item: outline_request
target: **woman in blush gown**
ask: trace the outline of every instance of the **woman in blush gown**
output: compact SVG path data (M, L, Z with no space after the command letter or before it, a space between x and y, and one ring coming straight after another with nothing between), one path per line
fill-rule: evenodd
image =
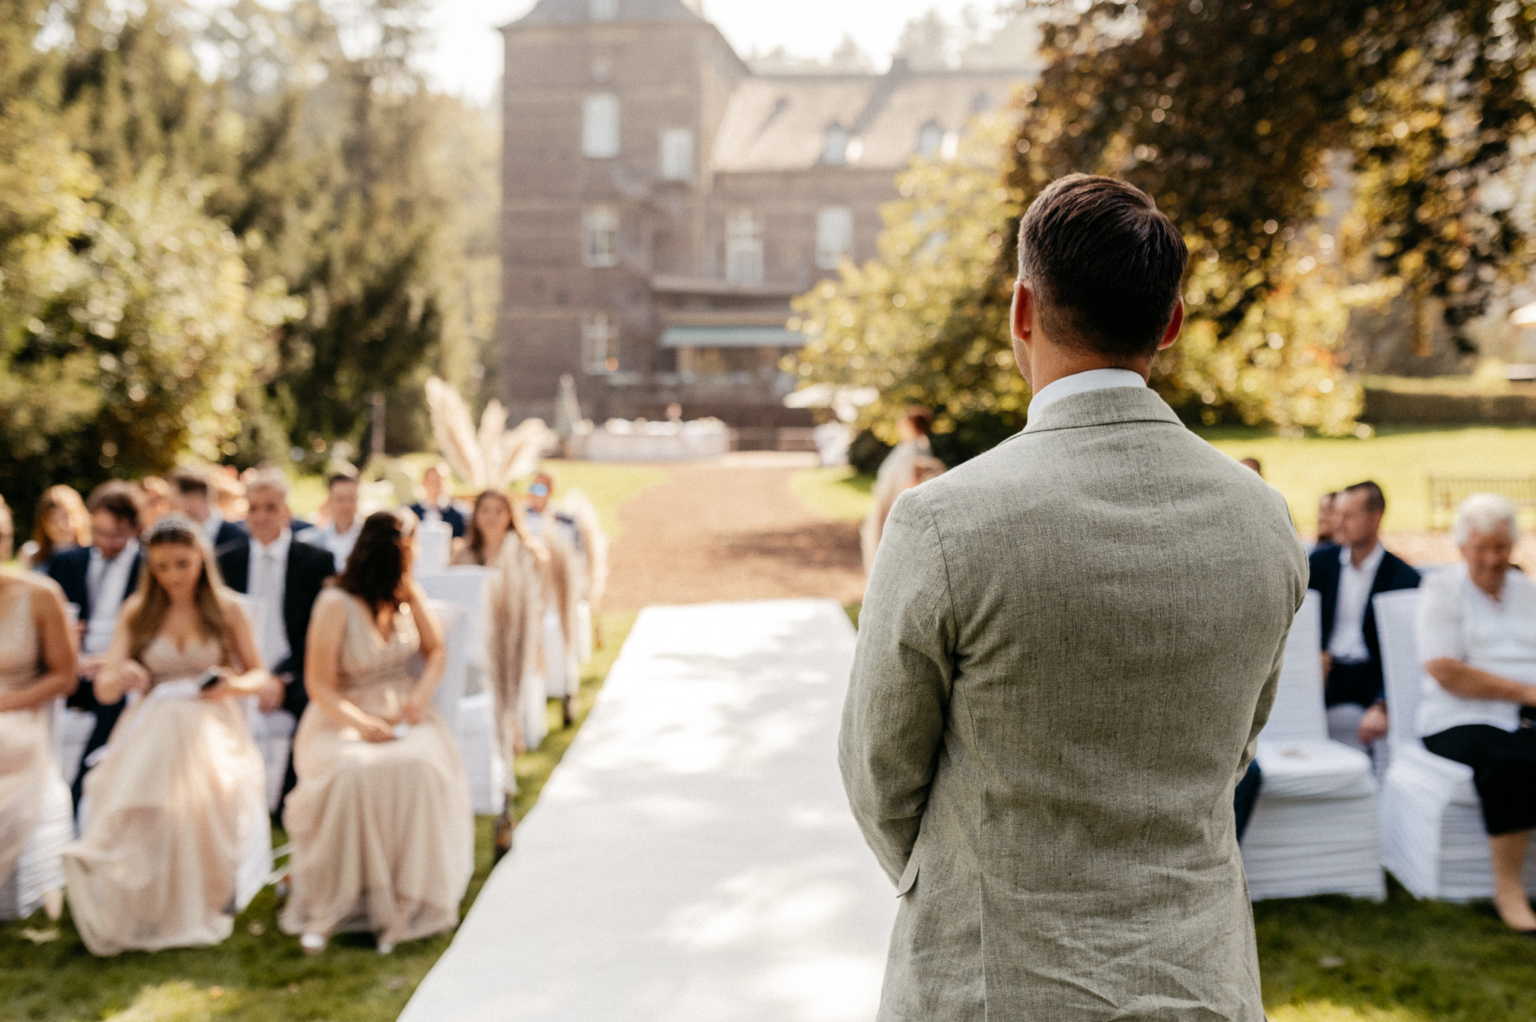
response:
M77 663L62 595L57 585L41 574L0 571L0 919L27 917L42 905L51 919L58 920L62 906L64 882L60 852L73 836L73 815L69 792L56 767L50 707L55 698L72 693L77 683ZM0 529L9 529L8 513L0 523Z
M82 837L63 851L72 915L87 948L94 954L219 944L231 934L234 915L259 888L270 865L270 822L267 814L263 760L252 740L240 697L271 695L275 680L260 665L252 628L235 594L223 588L215 561L199 526L176 514L160 520L145 538L147 565L138 592L125 603L95 691L105 704L134 695L82 790Z
M300 934L304 951L318 954L334 932L373 932L381 953L389 953L397 943L453 929L472 872L473 819L468 781L452 733L431 700L447 663L442 633L410 571L415 520L408 512L377 512L365 520L344 574L317 600L308 636L305 682L311 699L296 733L294 759L298 783L287 800L284 818L293 846L290 896L280 919L285 932ZM412 662L419 656L424 664L418 678L411 675Z

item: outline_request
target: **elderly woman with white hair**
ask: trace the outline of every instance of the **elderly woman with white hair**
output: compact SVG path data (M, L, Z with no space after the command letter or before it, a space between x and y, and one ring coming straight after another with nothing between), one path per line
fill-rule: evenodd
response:
M1536 583L1510 564L1518 534L1515 508L1508 500L1490 493L1469 497L1458 511L1453 533L1465 564L1431 575L1422 585L1418 627L1421 658L1429 675L1418 713L1418 731L1431 753L1471 766L1489 840L1497 913L1514 930L1536 935L1536 918L1521 881L1529 830L1536 825L1536 730L1522 726L1521 708L1536 705Z

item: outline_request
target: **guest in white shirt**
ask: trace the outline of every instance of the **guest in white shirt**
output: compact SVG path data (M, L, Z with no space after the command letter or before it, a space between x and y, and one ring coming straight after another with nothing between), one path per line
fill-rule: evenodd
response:
M423 523L444 522L450 526L454 540L464 538L468 530L468 519L463 510L458 507L450 494L445 492L444 486L451 478L450 470L444 462L428 467L423 474L422 485L425 496L422 502L414 504L410 508Z
M1385 550L1381 541L1381 525L1386 507L1384 493L1376 483L1367 481L1349 487L1336 498L1335 538L1339 545L1320 547L1310 555L1310 588L1321 594L1322 646L1326 675L1325 698L1331 739L1366 751L1387 733L1387 717L1379 642L1372 598L1379 593L1419 587L1420 574L1403 560Z
M361 531L362 523L358 516L359 498L359 477L355 469L346 466L332 471L327 479L328 495L326 510L329 520L326 525L305 533L301 537L302 541L324 548L332 554L338 572L343 572Z
M141 523L138 490L127 483L109 481L92 492L87 503L91 526L91 545L55 554L43 569L63 590L67 601L75 606L81 654L79 660L80 686L68 702L71 708L95 715L95 723L76 776L73 791L77 805L88 766L83 762L106 743L124 707L121 702L102 705L95 697L94 681L104 664L123 602L137 589L144 556L138 539Z
M242 539L246 534L238 525L225 520L217 505L211 498L211 490L208 476L198 471L183 469L172 474L168 480L171 487L172 511L184 515L200 526L211 547L215 550Z
M1453 532L1465 564L1432 575L1423 585L1418 624L1420 655L1428 674L1418 712L1418 731L1429 751L1472 767L1489 841L1497 912L1515 930L1536 934L1536 919L1521 881L1529 831L1536 823L1536 732L1521 723L1521 707L1536 706L1536 583L1510 564L1518 533L1515 508L1508 500L1489 493L1469 497L1459 509Z

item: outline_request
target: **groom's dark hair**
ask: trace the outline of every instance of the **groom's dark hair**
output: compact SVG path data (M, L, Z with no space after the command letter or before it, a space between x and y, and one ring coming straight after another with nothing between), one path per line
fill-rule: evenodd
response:
M1054 181L1033 201L1021 221L1019 241L1020 278L1030 281L1037 297L1042 324L1055 342L1081 346L1113 358L1135 358L1155 352L1173 316L1188 260L1188 249L1177 228L1158 209L1151 197L1133 185L1108 177L1074 174Z

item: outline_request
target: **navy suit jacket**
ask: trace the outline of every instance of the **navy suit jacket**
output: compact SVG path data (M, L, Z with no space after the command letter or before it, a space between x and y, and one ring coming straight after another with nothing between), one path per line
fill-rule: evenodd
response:
M450 525L454 538L463 538L467 531L468 520L462 511L450 504L449 506L438 509L444 522ZM410 509L420 520L425 518L426 508L423 503L412 504Z
M282 663L269 666L274 674L291 674L297 682L303 679L307 633L314 604L325 584L335 573L334 559L330 551L294 539L290 544L286 568L283 613L291 653ZM217 558L226 585L242 594L249 594L250 538L243 534L237 541L219 548Z
M216 551L228 545L247 538L247 534L244 528L239 524L225 520L221 522L219 529L212 545Z
M1336 621L1339 589L1342 572L1339 545L1327 545L1313 552L1310 557L1310 588L1319 592L1321 617L1321 647L1325 652L1330 645ZM1418 588L1421 580L1420 573L1394 554L1386 552L1378 569L1370 591L1370 597L1386 592ZM1383 689L1379 639L1377 631L1373 599L1368 599L1364 616L1363 631L1369 654L1368 673L1378 700Z
M86 623L91 617L91 603L87 580L90 560L91 547L78 547L54 555L45 565L44 572L62 587L67 601L80 607L79 620ZM138 584L145 553L141 546L131 567L124 593L125 599L134 592Z

